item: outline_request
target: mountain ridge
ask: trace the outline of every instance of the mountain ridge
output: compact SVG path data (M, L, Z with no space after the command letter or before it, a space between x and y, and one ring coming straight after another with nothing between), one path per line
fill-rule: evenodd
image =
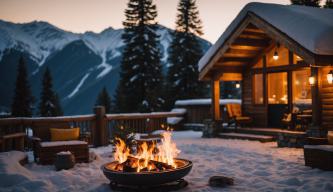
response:
M11 98L13 93L16 75L16 67L19 55L23 55L27 61L30 79L34 96L39 99L40 83L42 75L46 67L50 67L54 82L54 88L58 93L66 115L91 113L98 92L105 86L111 95L113 95L119 79L120 63L124 44L121 38L124 29L116 29L109 27L98 33L93 32L75 33L64 30L44 21L36 21L18 24L2 20L0 20L0 83L0 90L4 91L0 96L0 111L3 109L9 110ZM161 61L165 72L167 66L168 48L172 39L171 36L172 29L159 25L157 32L160 36ZM211 45L211 43L198 37L205 52ZM79 106L73 105L79 101L85 105Z

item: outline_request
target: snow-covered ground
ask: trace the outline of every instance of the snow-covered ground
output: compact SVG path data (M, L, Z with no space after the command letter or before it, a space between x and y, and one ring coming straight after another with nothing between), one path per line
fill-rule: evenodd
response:
M174 138L178 147L181 151L181 157L193 161L194 165L192 170L186 178L190 185L182 191L222 191L218 188L212 188L208 186L208 178L214 175L223 175L235 178L235 185L230 187L224 188L223 191L333 191L333 172L326 172L304 166L303 149L277 148L275 143L261 143L253 141L228 140L218 139L201 139L201 132L185 131L174 133ZM23 167L16 163L17 159L22 157L21 152L0 153L0 191L110 191L107 180L100 169L102 164L112 160L110 147L103 147L95 149L90 149L97 154L97 159L91 163L87 164L76 164L74 168L70 170L55 171L54 166L43 166L30 163Z

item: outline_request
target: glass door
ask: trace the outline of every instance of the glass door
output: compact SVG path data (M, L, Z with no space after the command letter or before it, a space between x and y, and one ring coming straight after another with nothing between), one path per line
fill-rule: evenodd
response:
M280 72L276 73L268 73L267 76L267 92L268 102L268 123L269 127L282 127L281 120L283 118L283 114L288 111L288 77L287 72Z

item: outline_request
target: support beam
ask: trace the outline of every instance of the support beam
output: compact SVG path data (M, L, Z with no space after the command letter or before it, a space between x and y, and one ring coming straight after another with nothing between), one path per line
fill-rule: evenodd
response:
M212 106L211 104L212 110L211 108L212 112L213 120L216 121L217 121L221 120L220 105L219 101L220 99L220 82L217 78L217 81L215 78L211 80L211 90Z
M319 83L318 68L316 67L311 67L311 76L315 77L315 83L312 87L311 85L312 103L312 128L318 128L319 130L321 119L320 119L321 117L320 103L319 90Z

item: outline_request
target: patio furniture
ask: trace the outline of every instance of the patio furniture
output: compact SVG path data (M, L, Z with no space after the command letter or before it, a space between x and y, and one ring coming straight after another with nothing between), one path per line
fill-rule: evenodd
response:
M70 151L75 157L76 162L89 162L89 153L88 144L86 141L82 141L82 139L79 135L77 138L71 138L65 133L71 129L69 128L62 128L65 132L61 135L66 138L63 140L57 140L59 141L52 140L51 133L51 128L45 128L38 127L40 128L33 128L33 137L30 137L32 144L34 154L34 158L37 163L44 164L53 164L56 157L56 154L62 151Z
M307 145L304 146L304 155L305 165L314 168L318 168L324 170L333 171L333 145L330 145L327 138L322 138L308 137L306 140Z
M301 130L303 131L307 130L308 126L310 123L312 119L312 115L310 114L299 114L298 116L297 114L297 119L300 120Z
M291 130L295 129L296 123L296 113L285 113L281 121L284 126L288 129Z
M0 152L8 151L12 150L16 150L23 151L24 149L24 140L25 142L26 134L23 132L16 132L18 133L13 133L7 134L0 136Z
M228 113L229 123L235 123L235 130L236 130L238 126L248 125L248 124L252 123L252 118L247 116L244 116L242 115L241 106L240 104L226 104L227 112Z

